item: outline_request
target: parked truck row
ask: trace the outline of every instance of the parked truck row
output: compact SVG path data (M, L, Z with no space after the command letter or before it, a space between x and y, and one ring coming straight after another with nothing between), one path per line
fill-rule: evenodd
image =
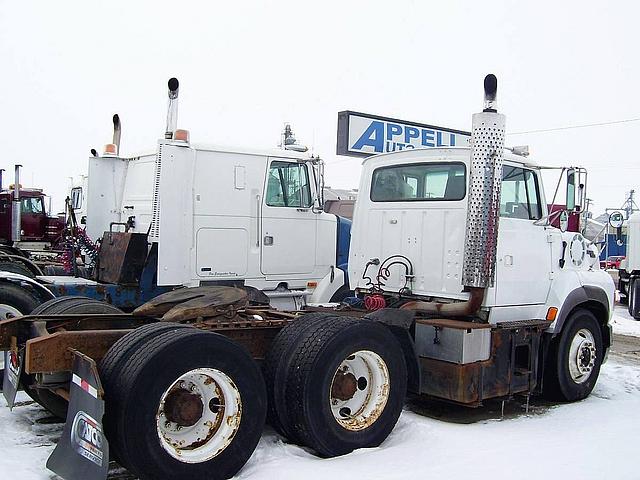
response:
M29 314L0 321L0 348L6 352L5 397L11 406L20 385L34 400L67 419L62 437L46 466L65 479L105 479L111 458L140 478L230 478L245 464L258 443L265 419L287 439L329 458L383 442L397 423L407 392L476 408L489 399L536 395L563 401L577 401L590 395L610 346L614 287L609 274L599 269L597 248L579 233L566 230L570 212L565 211L557 228L547 206L540 167L531 158L504 150L505 116L497 112L497 79L492 74L485 78L485 108L472 119L471 147L397 151L364 159L352 226L323 212L320 161L292 152L263 153L194 146L173 121L154 153L123 159L117 153L90 160L87 229L95 223L125 224L126 232L107 231L103 236L98 271L103 281L135 276L152 264L155 284L168 290L127 313L97 301L63 296L46 301ZM334 298L347 285L354 293L341 307L313 305L315 298ZM576 211L575 169L568 168L566 209ZM177 81L170 84L170 120L176 117ZM304 303L292 292L309 290L317 284ZM108 205L99 215L91 213L92 206ZM274 309L281 292L288 302Z

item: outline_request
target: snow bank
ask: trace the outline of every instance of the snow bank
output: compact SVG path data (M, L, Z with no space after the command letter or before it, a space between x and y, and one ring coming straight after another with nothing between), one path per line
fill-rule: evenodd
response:
M627 307L623 305L616 305L615 307L613 316L611 320L612 327L615 334L635 336L640 337L640 321L634 319L629 315Z
M637 465L637 440L640 436L640 423L637 419L640 406L640 367L621 364L611 360L603 368L599 381L592 395L584 401L572 404L552 405L534 401L529 414L525 414L521 403L510 402L504 419L500 421L500 409L489 406L478 410L464 409L440 405L436 413L422 402L413 401L401 417L399 423L385 443L377 448L360 450L339 458L319 459L301 447L288 444L270 429L265 433L254 455L236 478L246 480L277 480L352 479L445 479L449 480L490 479L520 479L561 478L600 479L604 478L635 479L640 477ZM46 415L38 406L31 405L16 407L11 415L2 399L0 403L0 441L2 448L0 459L0 478L14 478L22 480L44 480L52 477L43 465L62 429L61 424L49 425L40 423ZM414 414L411 410L425 410L431 417Z

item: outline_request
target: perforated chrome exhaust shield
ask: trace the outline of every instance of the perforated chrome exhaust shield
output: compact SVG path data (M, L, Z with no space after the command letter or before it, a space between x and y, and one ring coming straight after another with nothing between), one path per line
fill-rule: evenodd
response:
M470 180L468 196L468 207L462 277L462 285L469 287L486 288L494 285L498 233L499 213L505 131L505 116L496 112L493 108L495 104L495 90L492 100L488 101L486 92L485 99L488 108L484 112L473 115L472 123Z

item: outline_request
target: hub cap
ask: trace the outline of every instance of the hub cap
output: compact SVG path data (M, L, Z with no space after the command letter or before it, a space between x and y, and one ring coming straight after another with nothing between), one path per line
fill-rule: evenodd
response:
M351 431L357 431L365 429L374 423L382 413L388 400L390 384L388 368L382 358L376 353L366 350L362 350L354 353L342 361L335 373L332 381L330 393L331 410L336 421L344 428Z
M163 448L173 457L182 462L189 463L199 463L207 461L219 454L230 444L240 425L242 406L240 392L232 380L221 371L209 368L200 368L189 371L177 379L162 395L156 418L157 434Z
M568 362L569 370L572 380L579 384L583 383L589 379L596 361L597 355L594 338L591 332L586 329L580 329L575 335L570 345Z

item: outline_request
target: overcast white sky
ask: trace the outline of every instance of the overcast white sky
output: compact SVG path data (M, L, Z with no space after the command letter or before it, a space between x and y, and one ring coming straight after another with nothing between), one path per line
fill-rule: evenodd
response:
M166 80L173 75L181 80L179 126L190 130L193 142L269 147L276 146L284 121L291 122L300 141L311 146L327 161L327 183L334 187L358 187L360 159L335 156L337 111L349 109L469 131L472 113L482 108L482 79L487 72L498 75L500 110L507 115L507 130L513 132L619 120L640 117L639 3L635 2L557 1L316 1L259 2L125 1L0 1L0 129L3 139L0 167L12 171L14 162L24 164L23 184L45 187L60 207L69 184L68 177L85 172L89 149L110 142L112 113L119 113L123 123L122 151L127 154L152 149L163 133L166 115ZM616 125L509 137L512 144L529 144L534 158L541 164L580 164L589 168L589 196L594 199L596 212L621 205L628 189L640 189L640 170L636 142L640 135L640 121Z

